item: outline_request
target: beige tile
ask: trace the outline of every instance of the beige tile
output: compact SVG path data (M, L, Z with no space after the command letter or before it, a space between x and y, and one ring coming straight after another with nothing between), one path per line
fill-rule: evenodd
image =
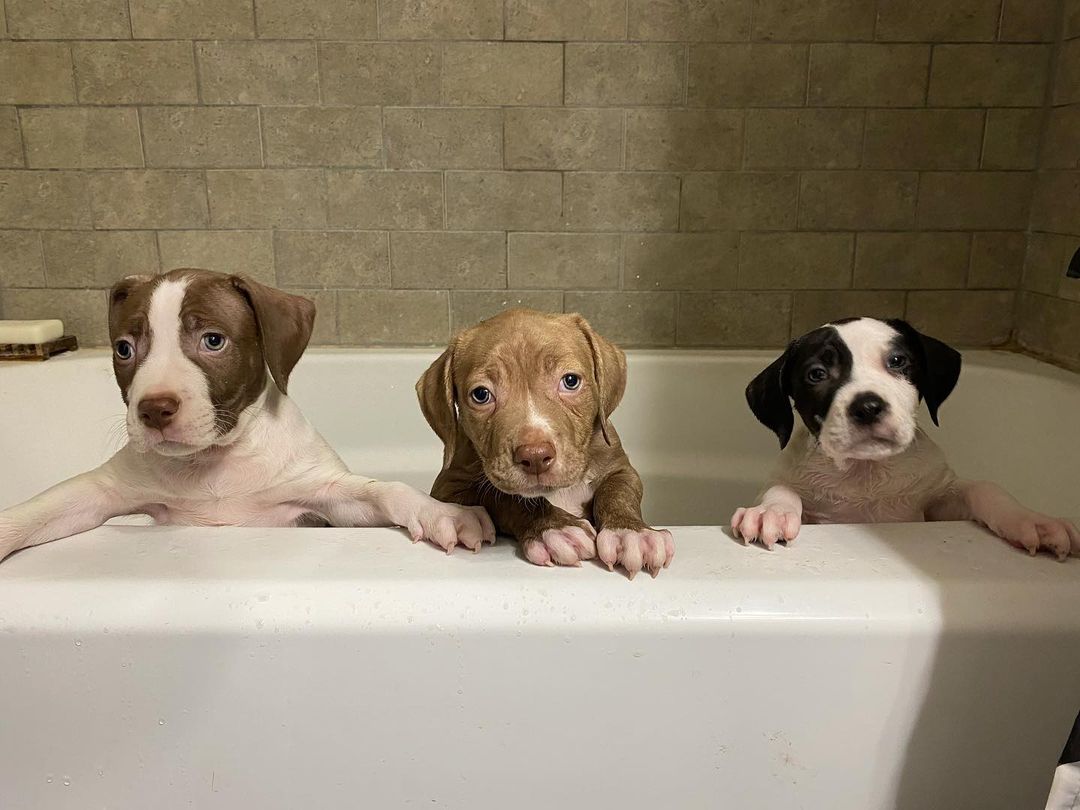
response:
M694 231L759 229L764 230L781 230L794 229L796 222L796 206L798 195L798 177L795 173L765 172L719 172L715 173L694 173L684 177L682 187L682 207L680 223L681 230Z
M268 228L285 227L310 228L326 226L327 217L326 181L322 170L306 169L275 169L271 170L215 170L206 172L211 224L219 228Z
M512 40L544 40L548 41L571 40L598 41L623 39L626 31L626 0L511 0L507 0L505 9L506 19L506 38Z
M0 168L21 168L24 164L23 146L21 137L18 114L15 107L0 107Z
M468 105L558 105L562 103L563 85L563 46L555 43L507 42L460 42L444 44L442 59L442 101L447 104Z
M191 44L187 42L90 42L72 44L72 51L79 102L86 104L126 104L193 103L197 101L195 67Z
M549 230L559 227L562 210L562 176L556 172L447 172L445 179L445 199L448 228L468 230L498 229L517 230Z
M615 109L590 109L526 108L505 110L505 165L510 169L609 170L620 168L622 159L623 111Z
M1050 298L1029 293L1021 293L1017 322L1019 343L1024 347L1074 368L1080 367L1080 342L1075 339L1080 330L1080 303Z
M997 32L1001 0L949 0L945 3L934 0L881 0L878 11L876 38L883 41L924 42L942 41L947 42L985 42L994 40Z
M432 172L396 172L330 170L328 176L329 224L333 227L350 227L376 229L398 229L427 230L443 227L443 184L441 174Z
M546 290L529 290L467 291L455 290L451 292L450 309L451 333L455 334L463 329L470 327L507 309L521 307L547 312L559 313L563 311L563 295L562 291Z
M386 233L375 231L276 231L274 235L274 251L279 283L285 286L300 288L353 288L376 287L386 288L390 286L389 245Z
M28 164L31 168L107 168L140 167L144 164L137 113L134 108L25 108L20 114Z
M578 313L585 317L592 327L603 336L621 346L672 346L675 341L675 321L676 293L667 292L568 292L564 293L564 310L569 313Z
M810 47L809 88L809 104L817 106L855 106L904 107L921 106L924 102L927 72L930 61L930 47L919 44L840 44L815 44Z
M807 76L807 46L782 44L745 44L695 45L689 47L688 105L700 107L740 107L801 106L805 103Z
M859 166L863 139L864 113L860 110L838 109L803 109L797 110L753 109L746 112L746 165L750 168L854 168Z
M241 230L221 231L195 230L191 231L162 231L157 234L162 269L166 271L180 267L193 267L210 269L225 273L245 275L270 285L277 285L271 232Z
M799 228L821 230L844 229L900 229L912 227L915 220L918 175L913 172L854 171L850 172L807 172L802 175L799 208Z
M306 107L266 107L262 109L262 123L265 146L265 158L267 166L340 166L373 167L382 165L382 111L373 107Z
M676 176L648 173L565 173L564 178L563 213L568 230L620 230L627 231L674 230L678 224L679 182Z
M625 289L648 290L691 290L732 289L737 283L739 252L739 235L736 231L723 233L629 234L624 237L624 261L623 284Z
M854 279L854 287L873 289L910 289L963 288L967 274L971 236L965 233L924 233L859 233L857 239Z
M392 232L390 239L390 259L392 284L395 289L427 289L432 288L471 289L505 289L507 285L506 258L506 235L502 233Z
M377 0L255 0L255 11L258 19L259 37L269 39L374 39L378 37Z
M478 169L502 167L502 111L495 109L386 109L384 113L384 139L388 167L393 168L418 169Z
M145 107L140 111L143 141L148 165L154 167L207 168L256 167L262 164L258 110L252 107L210 106L189 107L181 106Z
M1055 0L1004 0L1001 17L999 38L1004 41L1039 42L1053 42L1061 12L1061 4Z
M95 227L108 229L181 228L203 228L208 224L206 190L203 173L195 171L149 170L117 170L89 174L90 195Z
M355 43L319 42L320 82L324 102L332 104L381 105L437 104L440 98L441 53L439 46L422 43Z
M629 0L628 17L628 38L634 40L686 41L744 41L749 38L752 0Z
M3 292L4 318L20 320L50 319L57 318L63 321L66 333L75 335L83 347L108 345L107 310L106 296L102 290L34 289L8 289Z
M433 291L372 290L350 291L338 291L338 330L340 343L344 345L443 345L449 340L449 305L448 294L445 290Z
M671 105L681 103L684 95L686 65L684 45L672 43L568 43L565 47L565 102L569 105L617 106L622 105Z
M1008 230L1025 227L1028 217L1033 177L1027 173L1005 172L936 172L924 174L919 182L918 227L928 229Z
M985 288L1016 289L1019 285L1024 264L1026 241L1024 232L980 232L973 234L967 284L968 288Z
M791 293L782 292L728 292L694 293L679 293L677 343L681 346L716 346L732 348L777 347L785 345L789 340L792 305Z
M0 42L0 75L5 78L0 84L0 104L26 104L71 103L75 101L75 89L71 54L67 43L37 42Z
M819 41L867 40L873 37L876 0L756 0L754 8L753 39L792 41L800 40Z
M200 42L196 44L203 102L211 104L290 104L319 103L318 63L315 44L304 42Z
M740 289L841 289L851 287L854 236L850 234L822 233L744 233L740 246L738 285Z
M798 337L822 325L848 317L870 317L882 319L899 318L903 316L905 305L905 293L901 291L828 290L824 291L796 291L793 295L792 338Z
M1066 272L1071 256L1080 246L1080 236L1071 236L1033 232L1028 235L1020 288L1046 295L1055 295Z
M8 39L10 35L7 29L6 18L6 13L4 13L4 4L3 0L0 0L0 39ZM2 314L2 300L0 300L0 314Z
M437 39L446 40L469 39L503 39L503 0L380 0L380 37L387 39Z
M935 47L929 87L928 104L932 106L1040 106L1045 94L1051 46L1045 45L987 45L940 45Z
M6 15L10 34L15 39L57 40L62 39L126 39L131 37L127 0L5 0Z
M30 231L0 231L0 288L31 287L44 287L46 283L40 234Z
M1036 169L1040 134L1044 117L1042 109L992 109L987 111L986 127L981 166L990 169Z
M615 289L619 286L621 238L618 234L512 233L508 235L508 283L512 289Z
M254 37L254 14L251 0L129 0L133 34L136 39L234 39Z
M871 110L867 111L863 164L868 168L893 169L975 169L978 165L983 136L984 113L980 110Z
M1080 36L1080 0L1065 0L1065 15L1063 27L1063 37L1070 38Z
M339 344L337 324L337 292L333 290L311 289L296 289L284 288L286 292L304 297L314 302L316 307L316 316L313 330L308 346L331 346Z
M919 330L951 345L962 347L997 346L1009 342L1016 294L1011 291L981 290L961 290L956 291L912 292L908 296L906 319Z
M1040 157L1041 167L1045 169L1060 168L1080 168L1080 138L1076 137L1080 129L1080 105L1065 107L1059 107L1048 109L1042 153Z
M47 232L42 235L47 278L50 287L107 288L123 277L136 274L153 274L159 272L158 257L154 234L147 231L114 231L108 232L68 231L64 232Z
M723 110L645 109L628 111L626 123L626 168L633 170L714 170L738 168L741 164L743 136L743 112L739 110Z
M1068 40L1062 43L1058 52L1053 88L1053 104L1066 104L1080 103L1080 38ZM1041 48L1045 50L1052 46L1013 46L1019 48L1026 48L1030 49ZM1035 61L1037 66L1041 64L1038 60L1037 56L1033 54L1031 58Z
M1040 172L1032 201L1030 225L1032 229L1061 233L1077 233L1080 220L1080 170ZM1015 179L1011 185L1019 192L1020 188L1030 188L1030 184L1022 183L1032 178L1029 174L1009 175ZM1021 204L1024 200L1013 200L1007 211L1015 219L1026 210ZM1008 205L1008 201L1001 201L1002 208ZM1023 227L1012 224L1003 227ZM1006 215L1002 213L1001 218L1005 219Z
M85 174L77 172L9 170L0 172L0 227L21 228L50 228L65 229L90 227L91 221Z

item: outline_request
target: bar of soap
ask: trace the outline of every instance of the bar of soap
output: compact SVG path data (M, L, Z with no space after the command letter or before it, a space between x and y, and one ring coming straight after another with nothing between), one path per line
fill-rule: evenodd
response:
M54 319L50 320L0 320L0 344L27 344L40 345L63 337L64 329L62 321Z

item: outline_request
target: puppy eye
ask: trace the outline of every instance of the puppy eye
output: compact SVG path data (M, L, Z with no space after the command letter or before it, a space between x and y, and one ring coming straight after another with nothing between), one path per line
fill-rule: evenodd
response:
M222 335L218 333L207 333L202 337L201 342L202 346L208 351L213 352L219 352L227 345L227 339Z
M810 369L807 375L807 379L809 382L814 384L822 382L828 377L827 371L821 367L815 367Z
M892 354L887 359L887 367L892 370L899 370L905 368L908 363L908 358L901 354Z
M134 348L131 342L127 340L118 340L114 345L114 351L117 358L123 361L130 361L134 356Z
M482 405L489 404L492 400L492 393L485 387L480 386L472 390L469 395L471 400L478 405Z
M560 386L561 390L570 391L575 391L579 389L582 381L579 375L573 373L569 373L562 376Z

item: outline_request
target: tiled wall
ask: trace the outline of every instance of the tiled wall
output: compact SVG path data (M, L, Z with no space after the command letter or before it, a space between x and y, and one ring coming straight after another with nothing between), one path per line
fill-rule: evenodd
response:
M0 253L0 299L5 317L62 316L88 344L105 340L103 290L120 275L190 264L246 273L314 296L320 309L317 343L430 344L509 303L582 312L613 338L629 345L763 346L845 313L901 315L960 345L992 345L1010 339L1030 216L1041 123L1062 0L171 0L7 0L0 52ZM1040 229L1075 234L1078 210L1046 203L1077 189L1077 172L1041 175L1036 211L1049 207ZM1060 102L1076 101L1079 40L1071 40L1061 59ZM1062 106L1060 160L1076 165L1076 107ZM1078 306L1025 292L1025 306Z
M1066 278L1064 274L1071 257L1080 249L1080 0L1066 0L1062 36L1057 50L1031 218L1031 229L1017 316L1017 337L1022 346L1064 365L1080 368L1080 279Z

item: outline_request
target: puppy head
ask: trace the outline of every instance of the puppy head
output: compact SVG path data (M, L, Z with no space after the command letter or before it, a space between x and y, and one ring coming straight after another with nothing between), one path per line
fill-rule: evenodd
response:
M216 444L226 444L248 408L262 395L267 383L267 369L281 391L285 392L289 375L305 349L313 327L315 308L309 300L275 290L245 278L202 270L180 269L158 276L130 276L118 282L109 293L109 323L114 372L127 408L127 428L131 442L138 450L151 450L167 456L186 456Z
M608 418L622 398L627 378L624 352L596 333L581 316L547 314L516 308L500 314L458 335L446 350L421 377L416 386L423 414L444 443L444 469L449 466L460 441L470 442L481 461L485 475L500 491L533 498L581 482L588 466L590 447L596 437L610 444Z
M810 432L818 438L822 450L835 461L883 459L905 450L915 436L918 401L925 398L933 423L938 424L938 409L952 391L960 374L961 354L940 341L919 333L903 320L843 319L816 329L793 341L782 355L752 381L746 389L746 398L757 419L778 434L782 448L788 443L794 426L792 403Z

